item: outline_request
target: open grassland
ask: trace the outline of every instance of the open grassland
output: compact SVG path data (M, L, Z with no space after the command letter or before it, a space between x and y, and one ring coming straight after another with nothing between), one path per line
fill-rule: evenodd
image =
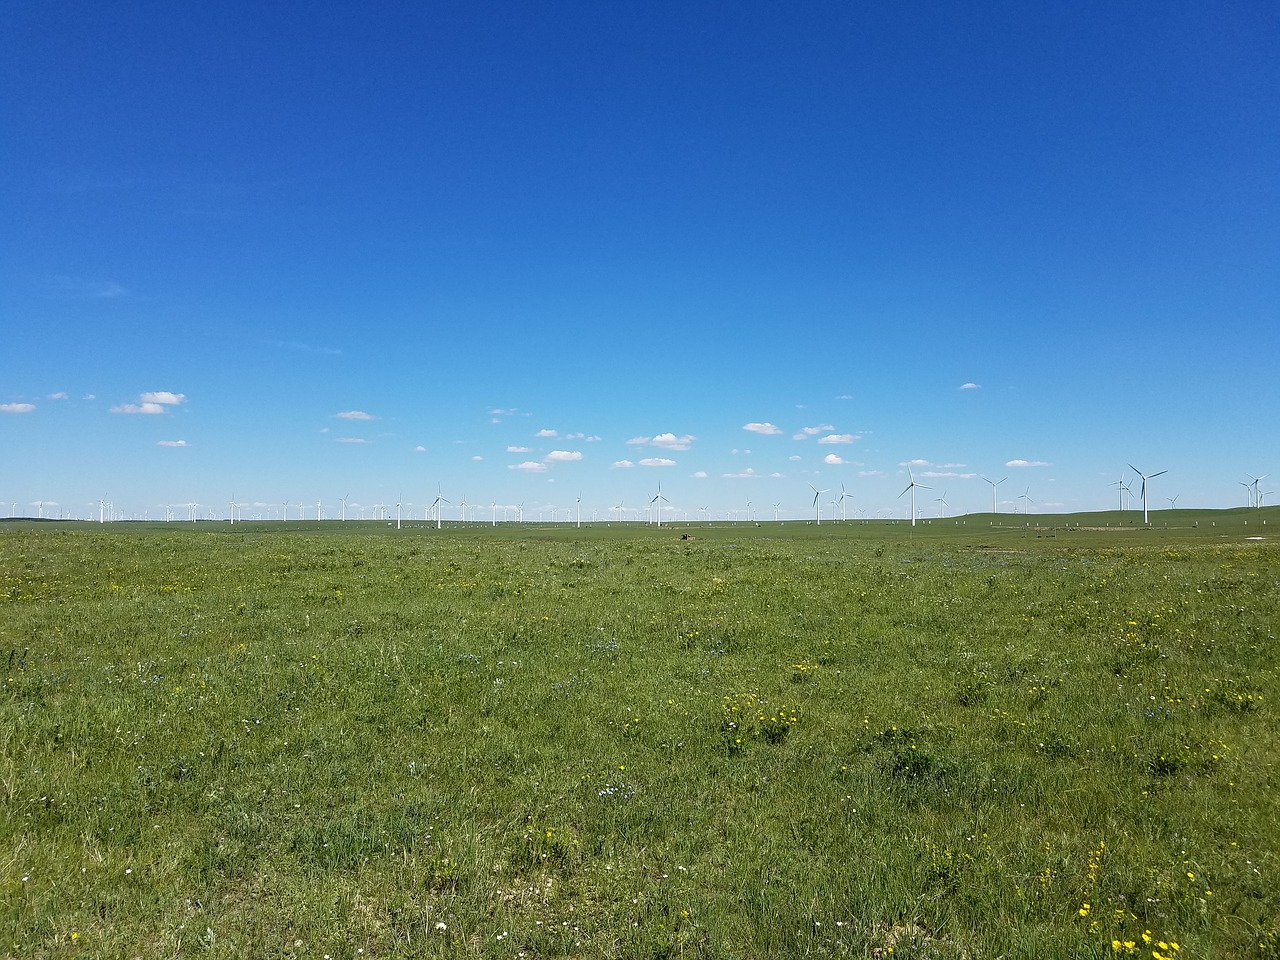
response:
M1277 801L1276 635L1280 621L1280 546L1257 539L1260 510L1234 519L1110 533L978 519L957 523L692 527L393 529L380 525L12 525L0 535L0 655L7 661L0 707L0 950L15 956L496 957L1271 957L1280 954L1280 805Z

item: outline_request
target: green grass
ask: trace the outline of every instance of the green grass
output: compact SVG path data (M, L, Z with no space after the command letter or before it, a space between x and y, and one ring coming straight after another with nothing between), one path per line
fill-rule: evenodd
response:
M1280 613L1280 549L1257 536L1269 511L1220 511L1149 529L1108 531L1096 518L976 518L920 524L605 526L388 530L385 524L9 524L0 535L0 654L7 662L0 716L0 943L11 956L889 957L1270 957L1280 952L1275 649Z

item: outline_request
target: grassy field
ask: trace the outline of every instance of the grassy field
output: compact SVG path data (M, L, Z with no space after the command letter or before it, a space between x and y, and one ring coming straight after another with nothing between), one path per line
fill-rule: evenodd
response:
M924 523L548 526L389 529L385 524L0 524L0 654L7 662L0 712L0 949L15 957L902 957L1272 957L1280 955L1280 803L1277 799L1276 635L1280 619L1280 511L1160 512L1142 529L1116 513L1065 518L986 516Z

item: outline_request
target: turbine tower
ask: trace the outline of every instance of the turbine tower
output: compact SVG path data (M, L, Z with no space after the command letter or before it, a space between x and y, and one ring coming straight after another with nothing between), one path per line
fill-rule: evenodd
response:
M1131 464L1128 465L1142 480L1141 490L1140 494L1143 502L1143 520L1145 525L1148 521L1148 507L1147 492L1148 482L1153 479L1168 472L1166 469L1149 475L1144 474Z
M917 518L916 509L916 489L933 489L914 480L913 474L909 467L909 472L910 484L899 495L899 499L909 491L911 492L911 525L915 527Z
M661 527L661 515L663 502L669 503L669 501L662 493L661 483L659 481L657 493L654 498L650 501L654 508L657 526Z
M992 481L984 476L981 478L992 486L992 501L993 507L992 512L993 514L997 513L996 494L996 487L1007 480L1007 476L998 481Z
M815 512L815 525L820 525L820 498L822 494L829 492L829 488L820 490L811 483L807 483L814 492L813 505Z
M439 483L438 486L438 494L431 506L435 516L438 530L442 528L442 515L441 504L451 503L445 498L443 498Z
M838 500L840 507L841 517L841 521L847 521L847 511L844 502L847 499L852 500L853 496L846 491L845 484L841 481L841 492Z

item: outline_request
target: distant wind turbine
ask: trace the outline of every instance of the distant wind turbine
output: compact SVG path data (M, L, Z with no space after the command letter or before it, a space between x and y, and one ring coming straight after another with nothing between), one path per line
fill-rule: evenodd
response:
M1131 464L1128 465L1142 479L1141 494L1143 505L1143 521L1145 525L1148 521L1148 501L1147 496L1148 482L1153 479L1168 472L1166 469L1149 475L1144 474Z
M914 480L913 474L909 467L909 472L910 484L899 495L899 499L909 491L911 492L911 525L915 527L917 518L916 505L916 489L933 489Z
M1029 486L1024 493L1018 499L1024 500L1024 506L1023 511L1024 515L1028 515L1030 511L1029 510L1030 505L1035 502L1029 496Z
M341 521L345 523L346 517L345 515L346 511L346 507L349 497L349 492L348 494L340 498L341 506Z
M829 492L829 488L820 490L811 483L809 483L810 488L814 491L813 505L815 512L815 524L820 526L820 498L822 494Z
M438 494L431 506L434 513L438 530L442 528L442 514L441 505L451 503L445 498L443 498L440 486L438 483Z
M774 510L774 517L775 523L779 521L780 502L776 502L773 504Z
M1180 494L1170 498L1166 497L1170 505L1170 509L1175 509L1176 505L1176 501L1180 496Z
M846 499L852 500L853 496L848 493L843 482L841 482L841 492L838 500L840 507L842 521L847 520L847 511L844 503Z
M657 493L651 501L656 515L656 522L658 527L661 527L662 509L662 502L669 503L669 500L663 495L660 481L659 481Z
M935 498L935 502L940 503L939 512L939 518L945 518L945 509L948 504L945 498L946 491L945 490L939 498Z
M996 487L1006 481L1008 477L1003 478L998 481L992 481L984 476L981 478L992 486L992 512L993 514L997 513L996 494Z

